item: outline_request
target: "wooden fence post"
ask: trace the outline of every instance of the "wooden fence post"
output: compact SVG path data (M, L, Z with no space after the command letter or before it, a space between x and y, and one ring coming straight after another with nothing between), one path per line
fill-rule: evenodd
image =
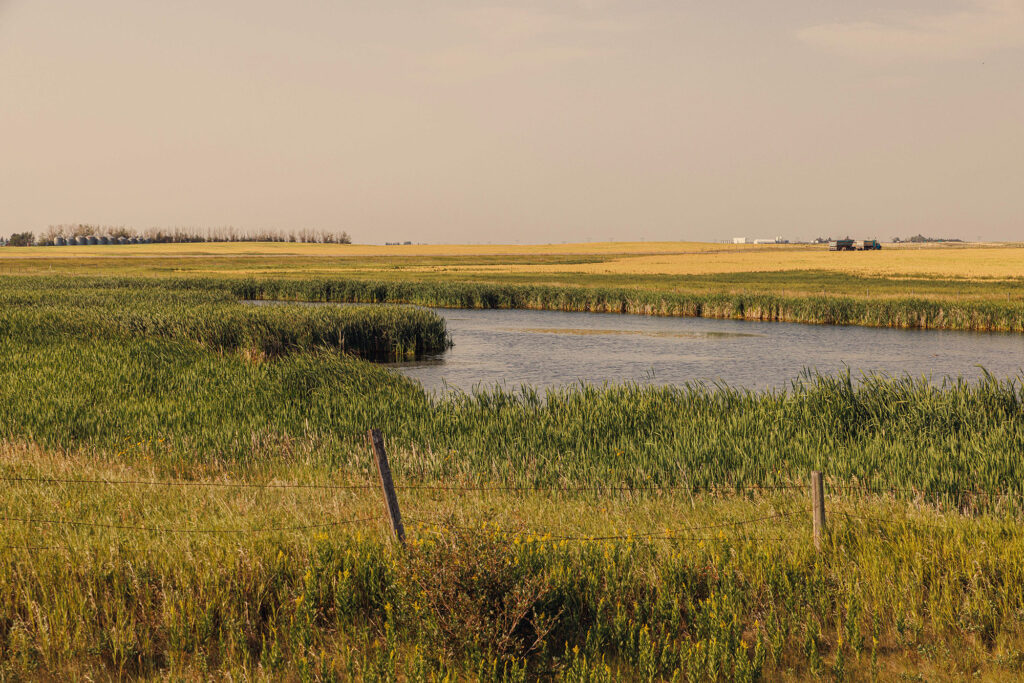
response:
M398 542L404 546L405 542L405 533L402 521L382 434L379 429L370 429L369 436L381 482L386 511L391 528Z
M813 531L813 538L816 549L821 550L822 537L825 533L826 525L823 480L822 475L820 471L811 471L811 480L812 513Z

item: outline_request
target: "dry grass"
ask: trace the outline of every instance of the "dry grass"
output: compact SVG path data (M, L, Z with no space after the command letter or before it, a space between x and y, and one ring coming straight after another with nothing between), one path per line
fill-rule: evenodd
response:
M189 487L94 485L0 480L0 514L25 520L74 520L104 527L16 522L0 525L0 544L9 545L0 564L0 680L37 680L141 678L159 680L382 680L497 679L478 672L525 653L530 667L514 680L529 680L547 669L567 680L666 680L678 672L693 680L1009 680L1020 676L1020 526L995 515L974 516L878 497L829 498L829 530L822 552L813 551L805 490L739 496L584 495L507 492L400 491L409 537L405 551L389 550L380 497L376 490L304 492L209 486ZM162 478L153 464L0 442L0 476L155 481ZM331 480L330 473L294 462L262 472L211 472L198 483L216 484ZM349 519L370 519L366 524L274 532L227 533ZM542 624L550 639L535 650L534 625ZM217 530L224 533L176 533L170 528ZM645 529L654 537L629 536Z

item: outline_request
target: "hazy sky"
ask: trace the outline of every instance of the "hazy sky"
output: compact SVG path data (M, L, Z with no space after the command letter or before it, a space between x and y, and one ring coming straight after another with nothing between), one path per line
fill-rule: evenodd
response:
M507 3L463 0L273 0L0 0L0 234L73 221L133 226L345 229L358 241L488 242L629 239L721 239L783 235L794 238L840 233L884 238L920 233L976 239L1024 239L1024 0L819 0L733 1L555 0Z

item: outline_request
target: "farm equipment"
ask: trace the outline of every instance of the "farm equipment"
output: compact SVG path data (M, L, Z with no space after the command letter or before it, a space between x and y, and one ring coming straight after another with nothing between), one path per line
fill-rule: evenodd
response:
M842 239L829 241L829 251L856 251L877 250L881 250L881 244L876 240L863 240Z

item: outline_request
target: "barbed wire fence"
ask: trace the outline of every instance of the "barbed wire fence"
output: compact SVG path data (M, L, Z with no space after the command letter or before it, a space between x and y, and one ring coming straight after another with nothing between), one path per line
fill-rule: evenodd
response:
M307 524L236 528L169 526L103 522L33 515L0 515L0 522L35 526L106 529L154 534L210 535L251 535L304 532L386 521L395 540L402 546L406 540L403 517L398 502L398 492L424 491L450 493L489 492L506 493L593 494L597 496L612 494L646 494L694 491L691 485L558 484L510 485L411 483L397 484L393 482L383 435L373 428L367 435L380 481L376 483L332 484L272 482L268 483L213 481L54 477L17 475L0 477L0 483L42 486L104 486L257 490L366 491L381 490L385 514ZM734 485L711 488L704 492L714 495L809 491L811 507L705 525L655 531L634 531L618 534L592 535L566 533L563 528L536 527L526 531L502 530L503 536L529 543L564 542L663 541L709 542L723 540L725 530L737 532L735 537L746 541L791 540L791 535L749 535L746 530L753 525L810 515L812 538L819 550L828 531L827 516L837 515L846 519L886 526L901 524L942 530L948 527L909 518L890 518L834 509L826 515L825 478L820 471L812 471L810 486L793 483ZM854 499L868 495L912 496L924 501L929 495L926 490L908 487L887 487L858 484L829 483L827 487L834 500L839 497ZM459 524L449 520L406 516L424 533L436 535L446 531L465 532L485 530L489 524ZM950 499L1014 499L1024 502L1024 491L1013 489L993 491L967 489L940 492L932 496ZM62 546L0 544L1 549L46 550Z

